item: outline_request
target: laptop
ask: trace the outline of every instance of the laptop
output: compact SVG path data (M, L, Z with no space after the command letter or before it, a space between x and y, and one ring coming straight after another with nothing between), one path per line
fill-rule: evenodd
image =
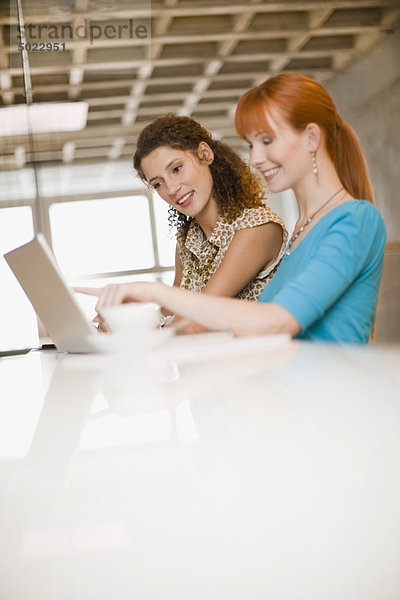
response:
M73 291L64 280L53 254L42 234L39 234L29 242L5 254L4 257L32 304L58 351L73 353L102 353L126 351L135 353L141 356L148 351L162 347L173 336L177 344L172 346L168 343L168 354L164 355L169 360L174 360L171 350L175 351L175 360L190 362L206 358L264 351L290 343L290 336L286 334L248 338L233 338L231 332L211 332L175 337L173 328L156 329L153 333L147 332L145 338L139 334L135 336L113 333L103 334L90 322L76 299ZM161 359L163 355L161 348Z
M53 254L43 235L39 234L29 242L5 254L4 257L36 311L58 351L78 353L107 352L113 345L109 343L114 334L101 334L94 325L88 319L75 297L74 293L64 280Z

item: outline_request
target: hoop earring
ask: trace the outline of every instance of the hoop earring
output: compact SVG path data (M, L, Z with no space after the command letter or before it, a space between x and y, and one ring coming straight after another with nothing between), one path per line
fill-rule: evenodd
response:
M316 151L312 152L312 169L317 181L318 184L319 182L319 171L316 159Z

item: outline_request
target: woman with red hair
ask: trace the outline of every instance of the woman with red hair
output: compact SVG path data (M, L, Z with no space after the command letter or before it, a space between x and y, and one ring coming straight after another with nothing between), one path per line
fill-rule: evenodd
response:
M251 163L263 176L272 193L292 189L298 204L298 219L277 272L256 303L237 299L219 298L169 287L159 283L138 283L107 286L103 289L81 290L100 296L96 308L100 316L106 305L134 301L155 302L211 330L230 330L237 335L253 335L288 333L298 338L345 343L367 343L373 328L386 236L384 221L375 206L365 160L356 135L350 125L340 117L332 99L324 87L311 78L295 73L283 73L246 92L239 100L235 120L237 131L249 144Z

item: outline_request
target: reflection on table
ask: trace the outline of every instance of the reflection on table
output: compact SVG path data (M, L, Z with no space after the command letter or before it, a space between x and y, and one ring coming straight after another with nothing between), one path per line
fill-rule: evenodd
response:
M36 352L0 361L1 399L0 434L0 589L2 599L23 600L34 597L44 600L133 599L277 599L398 599L400 595L400 480L400 349L396 347L344 347L293 342L232 339L206 335L177 339L161 351L141 358L127 354L78 356Z

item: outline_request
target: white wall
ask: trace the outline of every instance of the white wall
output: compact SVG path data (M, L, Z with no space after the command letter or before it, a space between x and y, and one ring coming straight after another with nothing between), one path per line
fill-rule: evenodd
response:
M388 236L388 246L385 257L384 270L378 305L376 327L376 338L378 342L400 343L400 29L391 35L369 55L365 57L331 82L327 87L334 98L341 116L350 122L358 134L366 156L376 197L377 205L385 220Z
M349 121L358 134L367 159L374 188L378 207L381 211L386 223L389 242L400 242L400 203L399 199L400 189L400 29L391 35L369 55L365 57L331 82L327 87L334 99L342 117Z

